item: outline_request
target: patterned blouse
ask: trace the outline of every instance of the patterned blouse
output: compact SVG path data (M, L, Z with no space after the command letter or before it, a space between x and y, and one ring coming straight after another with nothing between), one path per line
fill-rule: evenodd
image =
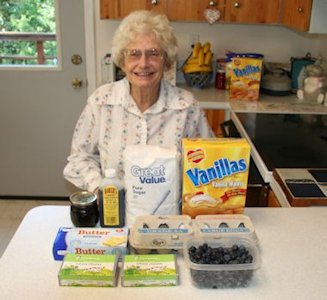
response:
M68 158L68 163L64 169L64 177L76 186L85 190L93 191L99 186L106 168L115 168L119 176L123 179L124 169L123 153L127 144L156 145L167 147L174 145L181 151L181 140L185 137L213 137L214 135L201 108L190 92L174 86L163 80L161 84L159 97L156 103L142 113L136 105L129 92L129 81L125 78L119 81L101 86L90 96L75 128L71 149L71 153Z

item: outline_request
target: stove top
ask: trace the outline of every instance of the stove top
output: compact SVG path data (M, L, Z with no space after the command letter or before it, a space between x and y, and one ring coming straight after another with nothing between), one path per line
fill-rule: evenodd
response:
M275 114L253 113L236 113L236 115L252 142L267 168L271 172L276 168L327 168L327 115L293 114Z

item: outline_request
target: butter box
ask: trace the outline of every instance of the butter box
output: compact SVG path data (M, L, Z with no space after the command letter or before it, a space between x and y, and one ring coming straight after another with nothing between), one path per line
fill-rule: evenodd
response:
M142 287L165 286L176 286L178 282L178 276L176 268L176 256L173 254L151 254L147 255L125 255L123 258L123 262L122 285L125 287Z
M116 286L117 278L117 272L118 254L114 255L99 255L89 254L81 255L71 254L67 254L64 259L59 272L58 277L59 281L59 285L64 286L79 286L102 287L112 287Z
M81 228L60 227L53 244L53 256L55 260L62 260L66 254L70 253L75 254L93 254L97 255L112 254L118 253L123 254L127 254L128 229L127 227L121 228L97 228L79 227Z
M239 138L214 138L212 139L183 139L182 143L183 157L183 184L182 213L190 216L194 218L198 215L225 214L239 214L244 212L247 188L250 157L250 146L245 139Z

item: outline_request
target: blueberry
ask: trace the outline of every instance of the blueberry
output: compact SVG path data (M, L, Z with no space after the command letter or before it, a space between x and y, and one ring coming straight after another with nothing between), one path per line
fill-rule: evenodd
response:
M205 243L197 247L193 246L188 248L190 260L195 263L200 264L236 264L253 263L253 257L243 245L232 245L232 247L220 247L214 248ZM253 274L253 270L243 270L221 271L217 271L195 270L191 269L191 276L195 285L202 288L218 288L241 287L247 286Z

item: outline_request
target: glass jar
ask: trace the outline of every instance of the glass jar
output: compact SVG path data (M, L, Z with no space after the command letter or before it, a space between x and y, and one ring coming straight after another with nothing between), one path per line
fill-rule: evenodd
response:
M99 213L97 201L97 196L93 193L86 191L82 191L74 193L70 196L71 208L70 213L71 219L73 223L76 227L93 227L97 224L99 217Z
M218 89L225 89L225 82L226 80L225 75L225 71L221 70L218 70L216 74L215 87Z
M216 70L215 87L218 89L225 89L226 79L226 58L218 58L216 61Z

